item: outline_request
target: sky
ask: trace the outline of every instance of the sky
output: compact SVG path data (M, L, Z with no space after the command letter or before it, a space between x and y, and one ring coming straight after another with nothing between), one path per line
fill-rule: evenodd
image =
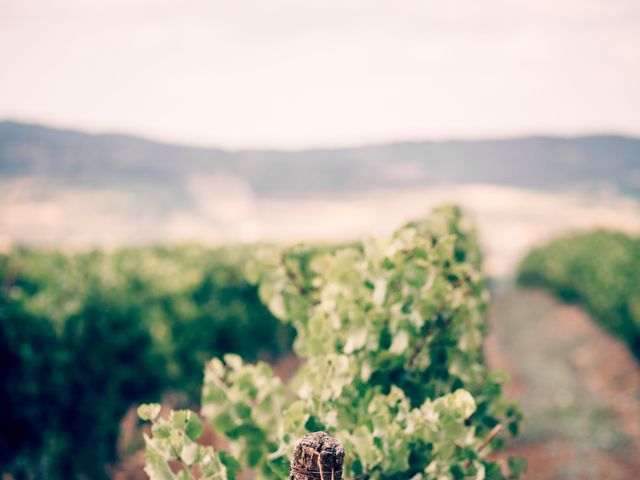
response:
M540 133L569 135L609 131L640 136L640 0L226 0L0 0L0 119L12 119L92 131L126 132L169 141L231 148L254 147L293 148L379 143L391 140L498 137Z

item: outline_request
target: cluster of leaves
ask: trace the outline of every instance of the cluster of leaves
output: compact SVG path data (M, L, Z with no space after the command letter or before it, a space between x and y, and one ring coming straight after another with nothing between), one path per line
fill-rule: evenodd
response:
M622 233L599 230L560 237L541 247L533 250L526 256L519 266L518 279L522 285L539 286L548 289L564 300L581 302L604 327L623 338L629 345L633 353L640 358L640 238L633 238Z
M306 432L325 430L342 442L347 453L345 477L367 479L504 478L498 466L486 459L486 453L500 444L500 438L483 450L483 442L498 423L517 434L520 414L515 406L501 395L504 374L488 372L482 360L481 350L487 294L480 270L480 255L472 224L456 207L442 207L424 221L409 223L385 240L370 240L358 246L326 251L300 246L285 250L263 249L249 268L251 277L260 284L260 296L279 319L293 325L298 333L293 348L306 362L291 383L285 387L265 364L249 365L235 355L213 360L206 366L201 413L216 433L228 438L229 450L223 459L201 446L195 456L186 442L181 450L173 447L176 437L184 437L181 426L168 428L171 422L145 412L158 409L150 404L144 407L143 417L154 419L153 434L147 438L147 471L152 479L233 478L230 458L257 471L260 479L286 478L295 441ZM207 477L198 459L218 458L217 463L226 465ZM169 464L178 461L182 468L171 471ZM512 462L515 471L522 468L521 462Z
M213 250L194 246L126 249L110 253L94 252L77 254L19 249L0 258L0 370L2 374L0 471L46 478L106 477L105 465L115 459L120 420L131 406L172 389L185 393L186 404L198 404L203 364L214 355L235 351L251 361L261 356L272 358L290 350L291 329L278 322L261 303L256 287L245 280L243 265L247 252L242 249Z

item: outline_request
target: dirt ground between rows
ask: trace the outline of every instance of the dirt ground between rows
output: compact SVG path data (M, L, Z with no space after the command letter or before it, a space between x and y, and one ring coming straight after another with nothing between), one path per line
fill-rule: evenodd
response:
M509 442L507 452L500 456L512 455L523 456L527 459L529 467L526 479L558 480L565 479L610 479L631 480L640 478L640 370L637 362L623 343L602 330L581 307L560 303L541 291L523 290L506 286L497 288L494 293L489 315L491 332L486 343L485 354L491 368L506 370L512 377L506 394L520 402L525 417L523 433L516 439Z

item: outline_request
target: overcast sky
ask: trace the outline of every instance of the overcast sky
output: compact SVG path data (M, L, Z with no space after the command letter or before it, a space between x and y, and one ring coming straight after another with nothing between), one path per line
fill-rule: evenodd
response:
M640 135L640 0L224 0L0 0L0 118L10 118L97 131L123 131L167 140L230 147L261 146L289 147L341 145L402 139L499 136L539 133L567 134L610 131Z

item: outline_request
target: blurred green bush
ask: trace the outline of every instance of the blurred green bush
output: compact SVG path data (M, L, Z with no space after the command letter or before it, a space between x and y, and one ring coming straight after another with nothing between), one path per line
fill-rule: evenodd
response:
M121 249L109 254L99 251L77 254L25 249L18 249L0 258L0 372L2 378L0 430L0 471L12 473L17 478L102 478L106 476L105 465L115 459L120 420L133 404L159 397L169 388L185 393L193 404L198 401L203 363L214 356L233 351L249 360L274 358L290 350L292 331L278 322L260 302L256 288L244 279L243 264L249 249L238 248L208 249L196 246Z
M622 233L601 230L574 234L561 237L544 246L532 250L519 265L518 281L521 285L538 286L548 289L564 300L581 302L605 328L618 335L626 341L637 358L640 358L640 238L632 238Z

